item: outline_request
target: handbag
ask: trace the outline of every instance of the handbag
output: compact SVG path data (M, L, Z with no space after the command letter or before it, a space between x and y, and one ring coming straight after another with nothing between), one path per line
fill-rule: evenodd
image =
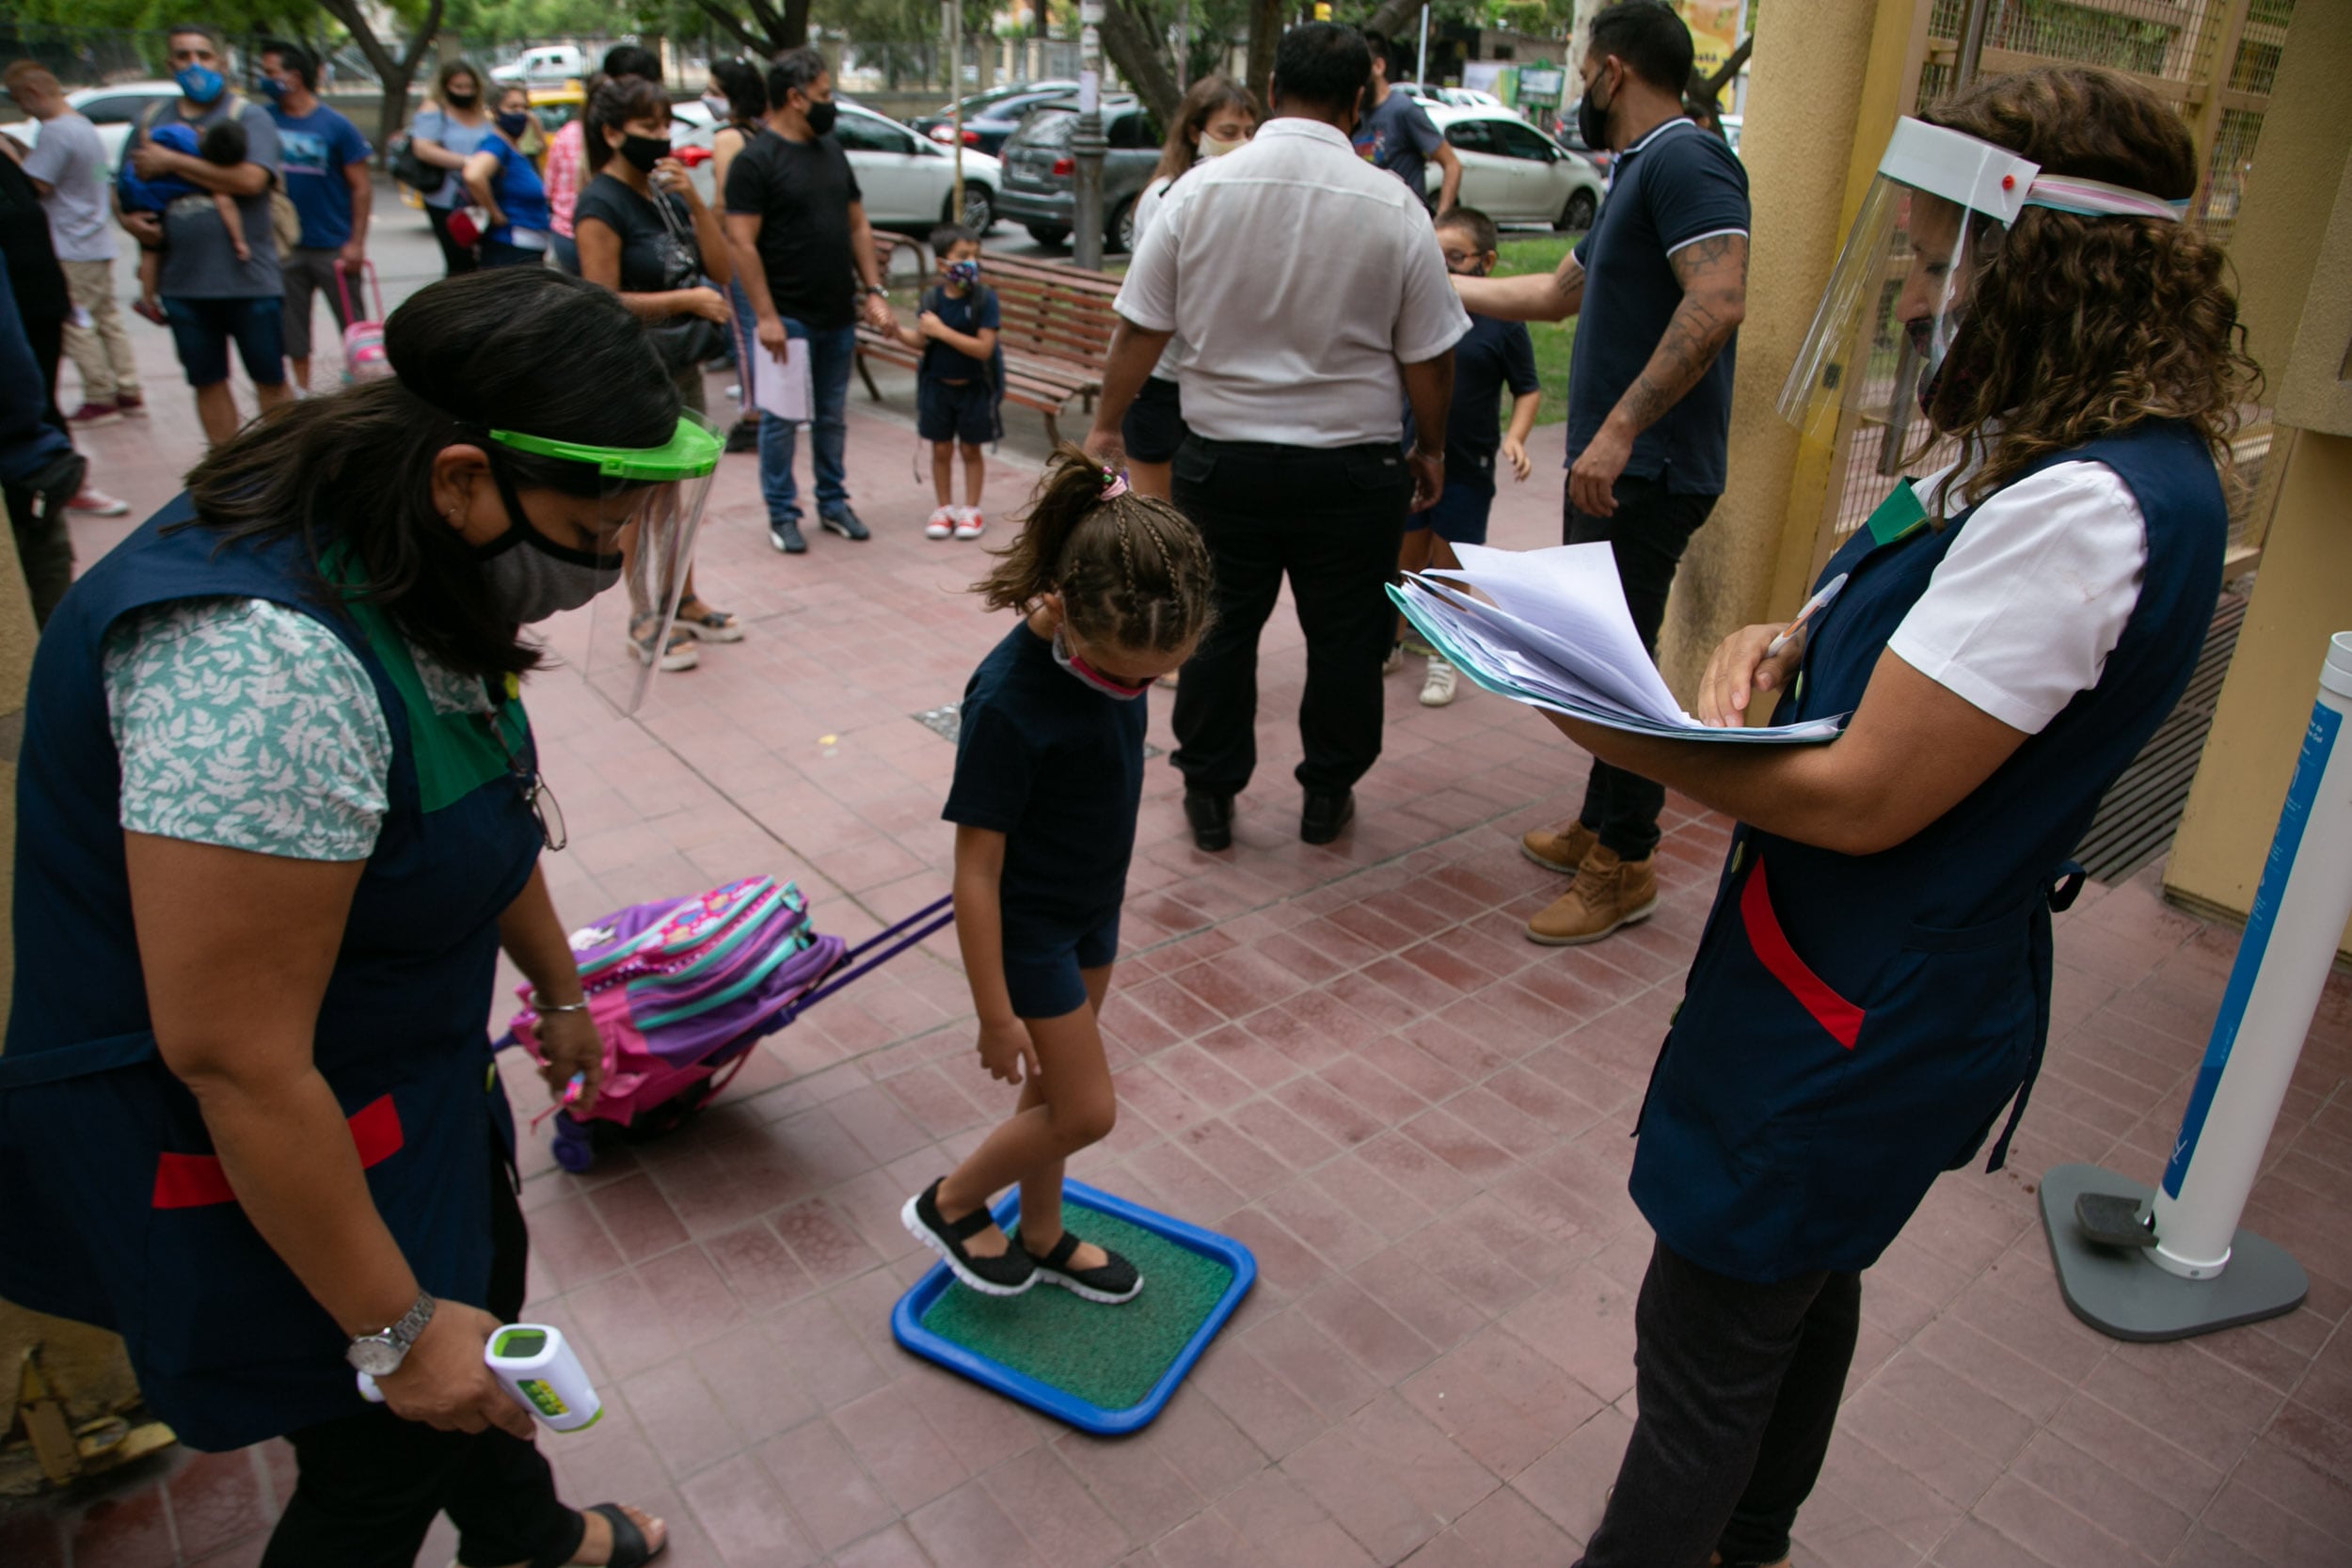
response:
M422 198L437 194L450 173L446 168L426 163L415 152L412 135L403 135L399 140L392 156L391 172L396 181L408 186Z
M724 353L731 342L728 329L700 315L680 314L646 329L666 367L675 372L695 367ZM673 263L664 288L675 291L708 285L700 268L698 244L669 198L663 197L651 201L673 240Z

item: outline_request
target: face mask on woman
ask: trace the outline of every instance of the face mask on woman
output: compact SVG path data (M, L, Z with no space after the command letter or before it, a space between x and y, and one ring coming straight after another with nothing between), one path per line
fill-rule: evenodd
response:
M527 112L500 112L495 117L497 127L508 139L516 139L523 135L531 121L531 118Z
M450 91L445 96L446 102L450 107L462 110L471 108L478 103L478 94L473 92Z
M659 162L671 155L672 144L669 139L646 137L627 133L617 150L622 158L642 172L649 174Z
M1224 156L1239 150L1248 144L1248 138L1227 140L1203 134L1199 140L1199 151L1204 158L1216 158Z
M518 497L502 472L495 480L510 520L508 531L475 551L501 612L517 624L531 624L582 606L618 580L623 565L623 556L579 550L556 544L529 523Z

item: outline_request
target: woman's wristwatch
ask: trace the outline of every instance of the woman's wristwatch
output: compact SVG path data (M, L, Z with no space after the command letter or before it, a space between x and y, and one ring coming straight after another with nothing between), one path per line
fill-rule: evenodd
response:
M415 1304L397 1321L379 1332L353 1337L346 1349L346 1360L353 1368L379 1380L396 1372L435 1312L437 1302L429 1293L421 1292Z

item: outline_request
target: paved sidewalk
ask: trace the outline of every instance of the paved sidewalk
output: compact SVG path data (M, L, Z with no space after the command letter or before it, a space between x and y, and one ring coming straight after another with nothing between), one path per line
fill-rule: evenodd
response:
M1264 641L1258 773L1228 856L1190 849L1172 768L1150 771L1119 973L1105 1019L1122 1102L1119 1130L1074 1174L1248 1242L1262 1282L1157 1425L1116 1443L1081 1437L898 1352L886 1315L929 1259L897 1225L898 1204L969 1148L1008 1105L972 1059L969 1001L949 940L927 943L768 1040L723 1101L689 1130L570 1178L528 1143L534 1313L577 1338L608 1405L597 1429L544 1441L574 1502L625 1497L668 1519L677 1568L1027 1564L1566 1568L1597 1518L1633 1414L1630 1309L1650 1238L1624 1193L1632 1117L1706 911L1726 826L1672 800L1658 917L1596 948L1539 949L1518 931L1558 884L1517 855L1517 834L1574 809L1584 760L1528 712L1479 693L1424 711L1412 672L1391 680L1389 746L1340 845L1312 850L1295 840L1299 635L1283 608ZM2060 923L2053 1049L2007 1171L1950 1175L1865 1284L1863 1338L1828 1472L1801 1522L1797 1561L1840 1568L2316 1565L2352 1561L2352 985L2331 980L2247 1218L2312 1272L2311 1304L2289 1318L2175 1346L2120 1345L2075 1323L2059 1302L2033 1211L2037 1173L2059 1160L2098 1160L2149 1179L2167 1152L2236 940L2162 906L2147 876L2087 895ZM768 549L748 455L722 467L700 553L705 594L750 621L751 639L660 683L642 722L611 720L562 672L534 680L530 697L573 843L548 868L567 918L763 870L800 879L819 927L856 940L946 891L951 832L937 820L953 749L910 716L947 704L1006 625L959 591L982 569L977 549L925 541L904 388L878 414L855 392L850 467L870 544L815 534L803 559ZM183 1455L61 1507L0 1515L0 1560L15 1568L252 1563L293 1475L277 1443L231 1456ZM161 397L143 467L138 426L94 433L109 488L153 505L184 442ZM1504 495L1496 542L1528 547L1555 539L1560 428L1539 433L1536 479ZM1009 460L991 478L992 545L1029 475ZM517 1105L533 1111L545 1092L509 1062ZM1152 697L1152 743L1168 747L1167 699ZM123 529L84 528L85 559ZM449 1560L446 1526L421 1561ZM577 617L552 640L577 657Z

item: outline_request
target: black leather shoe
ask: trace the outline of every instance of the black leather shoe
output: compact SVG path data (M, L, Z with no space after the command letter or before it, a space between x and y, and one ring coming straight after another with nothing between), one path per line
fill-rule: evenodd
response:
M1335 794L1311 792L1306 796L1300 825L1300 838L1307 844L1319 846L1332 843L1356 814L1352 790L1344 790Z
M1216 852L1230 848L1232 842L1232 797L1188 790L1184 799L1184 806L1196 847L1203 851Z

